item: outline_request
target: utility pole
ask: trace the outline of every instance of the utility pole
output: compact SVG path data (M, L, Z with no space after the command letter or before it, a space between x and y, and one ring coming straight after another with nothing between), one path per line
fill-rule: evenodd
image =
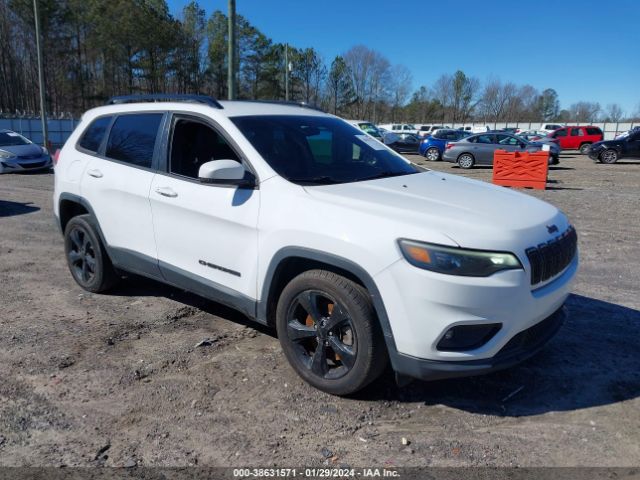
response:
M288 43L286 43L285 46L285 100L289 102L289 71L288 50Z
M234 100L236 96L236 56L236 4L235 0L228 0L228 100Z
M37 56L38 68L40 103L41 116L43 139L43 147L48 148L48 131L46 115L45 98L45 87L43 63L40 39L40 31L38 7L37 0L33 0L34 15Z

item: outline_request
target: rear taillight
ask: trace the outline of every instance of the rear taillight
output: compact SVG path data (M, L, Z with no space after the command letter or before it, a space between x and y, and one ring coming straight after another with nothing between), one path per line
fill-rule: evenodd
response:
M56 166L58 162L61 149L57 149L52 157L54 166Z
M451 148L456 144L454 143L448 143L445 145L445 149L447 149L447 150Z

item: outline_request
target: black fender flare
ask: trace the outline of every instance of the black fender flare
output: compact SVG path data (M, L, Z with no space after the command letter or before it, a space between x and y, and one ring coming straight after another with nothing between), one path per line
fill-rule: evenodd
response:
M378 318L388 351L392 360L397 351L386 309L378 288L371 275L361 266L349 259L333 254L305 247L287 246L278 250L272 258L267 269L257 309L257 318L262 323L267 323L267 314L268 302L272 285L276 270L283 261L289 258L299 258L324 263L348 272L360 280L368 291Z
M63 201L70 201L78 204L85 208L90 216L93 225L96 229L103 245L108 246L95 213L90 203L83 197L65 192L60 194L58 201L59 212L60 212ZM57 218L58 226L62 234L64 234L64 230L62 226L62 218Z

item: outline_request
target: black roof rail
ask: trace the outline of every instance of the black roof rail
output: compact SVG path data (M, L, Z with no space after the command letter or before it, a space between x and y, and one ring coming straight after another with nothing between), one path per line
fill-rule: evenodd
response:
M315 105L307 103L303 101L297 101L275 100L242 100L238 99L237 101L248 102L253 103L276 104L281 104L285 105L298 106L303 108L307 108L325 113L327 113L319 107Z
M152 102L188 102L205 104L218 109L223 109L223 107L215 98L205 95L183 94L138 94L132 95L113 96L107 101L107 105Z

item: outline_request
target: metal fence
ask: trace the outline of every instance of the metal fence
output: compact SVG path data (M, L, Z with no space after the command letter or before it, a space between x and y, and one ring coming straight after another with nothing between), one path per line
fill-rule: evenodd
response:
M512 128L519 128L525 130L538 130L545 124L552 124L550 123L560 124L557 122L472 122L468 123L457 123L451 124L445 123L445 125L454 128L466 127L467 126L493 129ZM599 127L603 131L605 140L613 139L617 135L627 131L636 126L640 126L639 122L616 122L598 123L572 122L570 123L561 123L561 125L571 126L584 125L591 125ZM442 122L434 122L426 125L442 125Z
M22 118L17 117L15 118L0 118L0 130L5 129L11 130L19 133L37 144L43 144L42 124L39 117ZM78 119L69 118L67 119L49 119L47 122L50 145L51 149L60 148L64 143L79 123Z
M39 117L17 118L0 118L0 130L5 129L15 131L28 138L35 143L42 144L43 137L42 132L42 125ZM52 148L58 148L63 145L80 121L79 119L67 118L63 119L48 119L49 140ZM518 128L526 130L539 130L544 123L538 122L471 122L465 123L444 124L452 128L459 128L468 126L494 129L511 128ZM600 122L591 124L602 129L605 139L613 139L617 135L627 131L636 126L640 126L640 122L610 122L604 123ZM562 124L567 126L584 125L586 123L573 123ZM442 124L442 122L434 122L423 125L435 125Z

